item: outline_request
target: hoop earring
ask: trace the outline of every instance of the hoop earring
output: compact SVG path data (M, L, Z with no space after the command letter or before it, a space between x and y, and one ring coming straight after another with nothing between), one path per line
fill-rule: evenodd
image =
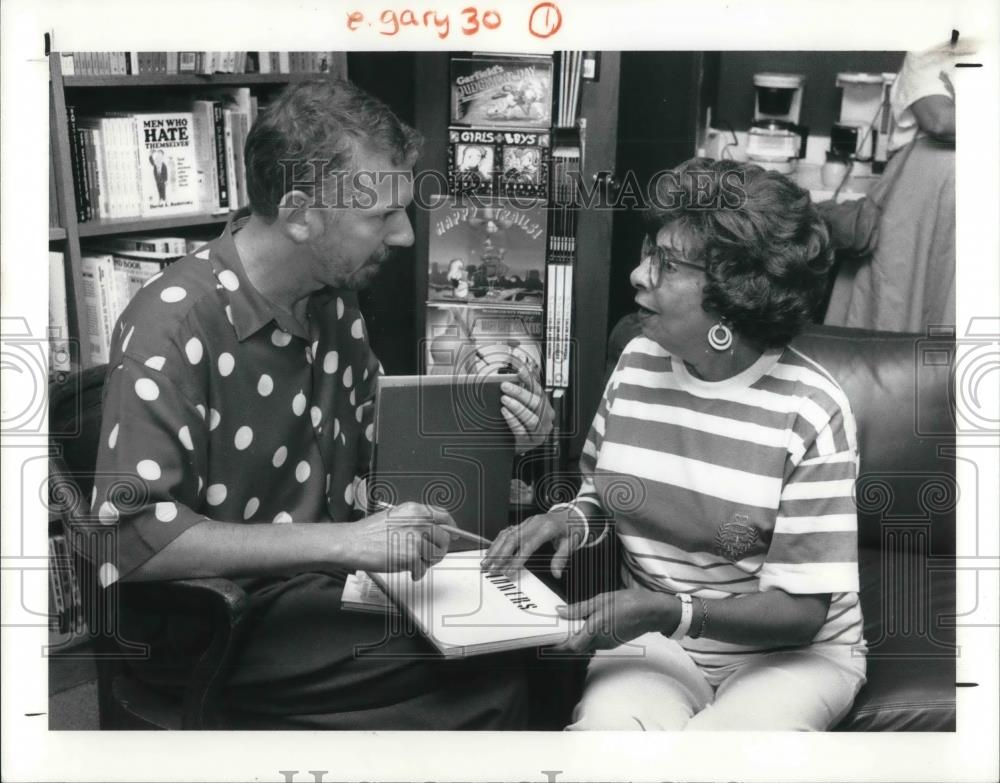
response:
M707 339L709 344L713 350L720 352L728 350L733 344L734 337L732 331L724 322L721 321L712 326L707 335Z

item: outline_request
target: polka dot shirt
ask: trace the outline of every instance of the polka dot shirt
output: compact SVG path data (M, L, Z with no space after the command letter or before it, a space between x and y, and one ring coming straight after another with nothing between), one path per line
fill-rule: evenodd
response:
M273 524L342 521L351 519L359 481L370 463L374 382L381 368L369 345L355 293L325 289L310 296L305 325L269 303L251 285L240 262L230 227L221 237L175 263L149 281L128 306L116 326L107 382L92 509L97 521L118 527L118 558L102 557L98 575L105 586L137 568L188 528L206 519Z

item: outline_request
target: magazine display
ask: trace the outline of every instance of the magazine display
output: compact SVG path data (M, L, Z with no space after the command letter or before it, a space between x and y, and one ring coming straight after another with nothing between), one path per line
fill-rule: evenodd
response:
M448 180L450 193L458 195L467 194L521 196L533 198L544 198L548 195L549 177L550 133L546 131L507 131L460 128L449 128Z

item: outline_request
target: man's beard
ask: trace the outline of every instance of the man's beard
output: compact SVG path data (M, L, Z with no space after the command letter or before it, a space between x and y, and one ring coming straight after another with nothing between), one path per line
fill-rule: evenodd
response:
M392 250L387 247L383 247L373 253L364 264L351 274L349 282L349 287L354 290L360 290L366 288L380 272L384 264L392 256Z

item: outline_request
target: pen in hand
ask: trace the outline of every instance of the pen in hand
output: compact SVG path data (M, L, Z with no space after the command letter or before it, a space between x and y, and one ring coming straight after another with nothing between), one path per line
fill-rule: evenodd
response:
M480 544L483 548L488 548L492 545L492 541L476 534L461 529L453 525L441 524L438 527L453 536L470 542ZM373 500L372 505L379 510L386 511L391 511L397 507L392 504L378 500Z

